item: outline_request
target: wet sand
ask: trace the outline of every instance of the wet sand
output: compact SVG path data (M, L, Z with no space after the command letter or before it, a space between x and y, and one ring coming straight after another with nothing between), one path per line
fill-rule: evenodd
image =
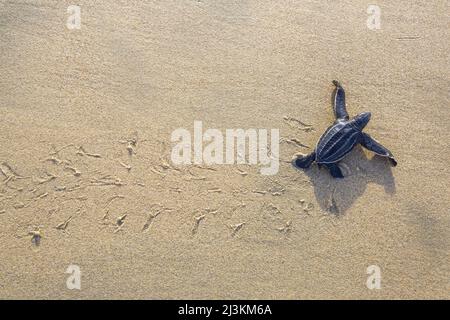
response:
M450 298L449 138L449 38L446 2L376 1L381 10L381 29L372 31L366 26L368 2L274 1L81 1L81 30L69 30L66 26L68 1L8 1L0 0L0 147L0 298L61 299L99 298L200 299L280 299L341 298L381 299ZM175 167L171 162L171 134L177 127L192 130L195 119L208 128L276 128L280 130L280 169L276 176L261 176L258 166L238 165L193 166ZM336 180L315 165L305 172L295 170L289 163L294 153L309 153L333 119L330 99L333 79L340 80L346 90L349 115L371 110L373 118L365 130L394 152L399 165L392 169L385 160L358 146L342 163L345 179ZM366 268L372 264L381 268L381 290L368 290ZM69 290L66 285L68 265L81 267L81 290Z

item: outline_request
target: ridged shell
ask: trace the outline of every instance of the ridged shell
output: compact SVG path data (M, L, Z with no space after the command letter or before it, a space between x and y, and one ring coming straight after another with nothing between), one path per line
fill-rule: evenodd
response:
M350 152L359 140L361 132L346 121L340 121L328 128L319 140L316 149L316 163L333 163L342 159L346 154Z

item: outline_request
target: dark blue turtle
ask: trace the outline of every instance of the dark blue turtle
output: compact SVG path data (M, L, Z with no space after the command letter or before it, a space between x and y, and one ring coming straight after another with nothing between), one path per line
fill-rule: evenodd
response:
M344 177L337 163L352 150L355 145L359 144L381 156L386 157L394 167L397 163L392 153L369 135L362 131L369 121L371 116L371 112L364 112L350 119L346 110L345 99L345 91L338 81L334 80L333 83L336 87L334 93L333 106L336 119L333 125L328 128L318 141L315 151L308 155L296 157L293 161L293 165L298 168L307 168L315 161L319 166L323 165L329 168L331 175L336 178L342 178Z

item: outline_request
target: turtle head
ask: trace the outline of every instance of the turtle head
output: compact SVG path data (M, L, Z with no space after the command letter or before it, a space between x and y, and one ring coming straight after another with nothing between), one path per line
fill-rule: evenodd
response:
M366 126L369 121L371 117L371 113L369 112L364 112L359 114L352 119L352 123L360 130L361 130Z

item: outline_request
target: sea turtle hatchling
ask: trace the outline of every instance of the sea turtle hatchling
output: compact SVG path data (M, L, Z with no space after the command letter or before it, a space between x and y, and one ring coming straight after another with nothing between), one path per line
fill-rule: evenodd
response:
M345 99L345 91L339 82L335 80L333 83L336 87L334 94L333 105L336 121L323 133L318 142L315 151L305 156L298 156L293 159L293 165L297 168L307 168L315 161L319 166L323 165L327 167L334 178L342 178L344 177L337 163L346 156L358 143L379 155L388 158L393 167L398 165L392 153L369 135L362 131L369 121L371 117L371 112L362 112L350 120L346 110Z

